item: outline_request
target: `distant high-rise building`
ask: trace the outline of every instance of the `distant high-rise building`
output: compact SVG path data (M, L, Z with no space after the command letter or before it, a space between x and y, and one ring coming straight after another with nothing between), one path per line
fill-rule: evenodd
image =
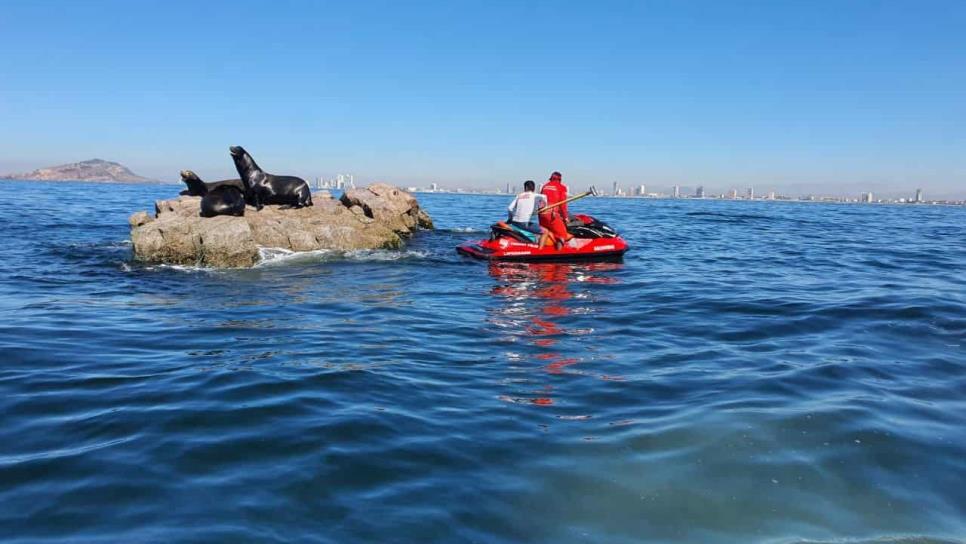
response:
M619 186L617 181L614 181L613 184L613 192L612 194L616 196L617 195L619 194Z
M873 201L873 193L871 192L867 192L862 195L862 202L867 203L872 203Z
M338 174L334 180L330 180L328 183L329 186L336 189L341 190L355 187L354 182L354 176L351 174Z
M737 189L732 188L729 194L729 198L732 199L737 199Z
M509 182L507 182L506 187L506 193L508 194L512 194L511 191L511 186Z
M747 199L749 200L753 200L754 198L754 189L751 187L750 186L747 190Z
M917 203L921 203L923 202L922 189L918 189L916 190L915 201Z
M439 187L437 183L431 183L430 186L430 190L434 192L438 191Z
M705 196L705 192L703 186L698 186L695 192L695 197L698 198L704 198Z
M673 186L673 197L676 198L680 198L680 188L678 185L674 185L676 186Z
M770 191L768 194L768 200L775 200L775 193L774 191Z
M646 186L643 184L639 186L638 191L638 196L645 196L646 194Z

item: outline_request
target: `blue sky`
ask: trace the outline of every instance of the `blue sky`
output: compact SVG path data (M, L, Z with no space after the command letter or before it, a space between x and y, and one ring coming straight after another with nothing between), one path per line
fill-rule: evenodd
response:
M313 177L353 171L362 180L492 187L561 170L572 185L698 185L722 192L730 187L835 192L926 190L930 194L966 194L966 1L629 2L235 2L2 2L0 27L0 171L20 170L95 157L120 161L141 174L172 180L183 167L212 179L232 174L228 145L244 144L267 170Z

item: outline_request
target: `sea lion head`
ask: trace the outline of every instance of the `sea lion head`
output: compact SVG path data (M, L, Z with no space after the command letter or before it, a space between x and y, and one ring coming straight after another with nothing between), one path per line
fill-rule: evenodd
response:
M247 182L253 183L257 183L259 179L264 177L264 173L255 162L249 153L242 146L231 146L229 149L234 163L241 178Z
M208 192L205 184L192 170L182 170L180 173L182 182L187 185L188 189L186 194L193 196L204 196Z
M258 182L259 178L263 178L264 175L258 167L251 156L242 146L231 146L229 150L236 168L241 179L246 192L250 192Z

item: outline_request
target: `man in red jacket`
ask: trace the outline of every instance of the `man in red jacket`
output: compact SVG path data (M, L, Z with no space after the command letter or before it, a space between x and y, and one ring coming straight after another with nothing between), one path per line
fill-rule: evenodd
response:
M548 230L553 236L556 247L560 249L571 236L567 231L566 223L568 216L567 203L539 214L539 224ZM543 185L541 192L547 199L547 207L567 199L568 188L562 183L562 175L558 172L553 172L548 182Z

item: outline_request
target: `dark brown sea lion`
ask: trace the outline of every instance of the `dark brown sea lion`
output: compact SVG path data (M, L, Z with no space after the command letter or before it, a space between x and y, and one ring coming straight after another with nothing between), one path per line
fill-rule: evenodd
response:
M198 196L202 196L215 189L222 186L232 186L237 188L241 191L245 190L244 185L240 179L236 179L222 180L214 182L203 182L197 174L190 170L182 170L180 173L182 181L187 185L187 189L178 193L181 195Z
M233 185L221 185L210 190L202 197L200 205L200 215L203 217L212 217L220 215L243 216L245 211L246 202L244 192Z
M257 165L249 153L240 146L231 146L230 151L237 170L245 187L246 200L259 210L266 204L280 204L290 207L299 208L313 205L310 190L306 181L300 178L292 176L279 176L266 173Z

